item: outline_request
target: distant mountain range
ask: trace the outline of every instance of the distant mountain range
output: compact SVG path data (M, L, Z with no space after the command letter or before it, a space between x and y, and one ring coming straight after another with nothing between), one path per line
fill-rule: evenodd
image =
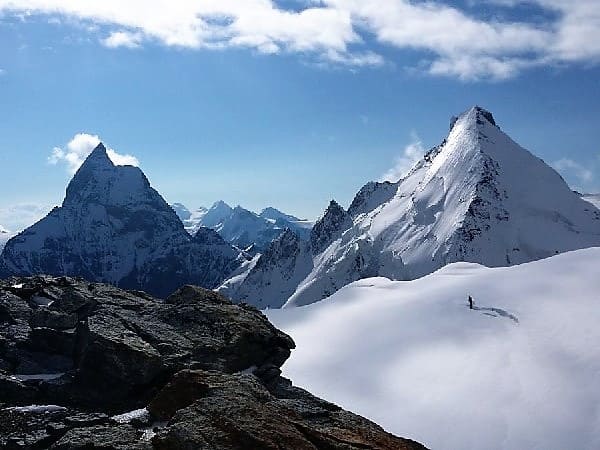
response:
M235 282L228 280L218 289L239 301L255 301L260 308L305 305L325 298L351 282L364 278L381 276L396 280L410 280L429 274L449 263L460 261L474 262L492 267L513 265L540 259L571 250L600 245L600 211L591 204L596 198L586 197L586 201L572 191L556 171L517 144L500 129L491 113L478 106L451 120L450 132L440 145L430 150L403 179L397 182L369 183L360 190L347 211L333 200L313 228L308 243L288 233L276 240L245 274L236 274Z
M191 211L181 203L175 203L171 205L183 223L187 231L193 235L201 227L207 227L215 230L228 242L253 254L264 251L274 239L278 237L286 228L294 231L302 239L308 239L313 223L282 212L272 207L266 208L258 214L240 206L233 208L223 201L217 201L209 208L201 207L195 210Z
M493 267L520 264L576 249L600 245L600 223L599 196L575 194L555 170L521 147L500 129L491 113L477 106L452 119L449 135L421 159L404 178L396 182L369 182L358 192L347 210L332 200L316 224L269 207L257 214L239 206L232 208L223 201L191 211L182 204L168 205L139 168L112 164L102 143L93 151L69 183L62 206L54 208L45 218L12 238L8 231L0 228L0 243L9 238L0 257L0 276L41 274L78 276L131 289L143 289L157 296L166 296L183 284L195 284L222 292L237 301L253 302L258 308L307 305L329 296L351 282L378 275L395 280L409 280L427 275L452 262L467 261Z
M153 188L139 167L115 166L107 155L106 149L101 143L89 156L69 183L62 206L54 208L46 217L8 241L0 257L0 275L27 275L40 274L80 276L91 280L110 283L124 288L145 290L157 296L168 295L183 284L195 284L210 288L216 287L232 272L245 261L246 256L236 248L225 241L212 229L200 227L193 237L188 233L173 210Z

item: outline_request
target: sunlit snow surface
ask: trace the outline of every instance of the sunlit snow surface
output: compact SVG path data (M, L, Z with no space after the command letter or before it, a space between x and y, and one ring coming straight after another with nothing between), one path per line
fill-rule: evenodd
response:
M393 433L417 440L434 449L599 449L600 444L600 280L598 269L600 248L565 253L549 259L507 268L486 268L475 264L455 263L421 279L407 282L393 282L383 278L366 279L351 284L324 301L304 307L266 311L271 321L294 338L298 347L284 366L284 374L312 392L375 421ZM477 310L468 310L467 295L473 295Z

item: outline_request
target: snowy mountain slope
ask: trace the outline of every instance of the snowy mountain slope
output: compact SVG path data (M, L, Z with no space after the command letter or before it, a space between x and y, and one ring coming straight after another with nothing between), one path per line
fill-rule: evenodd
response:
M250 259L243 261L241 265L232 273L228 277L215 291L219 292L229 298L232 299L232 293L237 292L238 289L248 275L253 269L262 255L260 254L256 254Z
M314 268L287 303L288 306L308 304L330 295L332 285L339 287L345 280L336 280L337 272L348 279L370 275L379 275L401 280L421 277L451 262L462 261L476 262L492 267L512 265L539 259L570 250L600 245L600 211L572 192L562 178L550 167L514 142L497 126L491 113L475 107L454 120L448 138L439 146L433 149L399 183L370 183L360 191L348 211L354 222L325 250L315 260ZM348 271L362 271L363 274L348 278Z
M223 201L217 201L211 206L205 214L200 217L199 224L204 227L213 228L217 227L225 221L233 212L233 208Z
M14 274L25 275L44 273L54 275L71 275L115 284L122 287L146 290L156 295L166 295L183 284L192 283L207 287L216 287L241 264L242 258L239 251L223 241L216 233L207 237L208 230L195 237L189 236L174 211L151 186L141 169L129 166L114 166L101 143L90 155L69 183L62 206L53 209L48 216L24 231L7 243L2 254L5 269Z
M262 255L258 255L254 260L254 264L244 273L242 278L239 274L235 274L216 290L236 301L250 303L260 308L280 308L288 297L293 293L297 286L310 272L313 266L310 245L290 229L285 229L283 233L273 241Z
M225 282L226 287L219 288L221 292L225 294L234 300L253 303L256 307L281 307L314 268L314 259L319 252L328 247L331 243L340 236L342 231L352 223L350 216L338 203L332 200L327 209L311 229L308 239L303 239L296 232L286 228L283 235L273 241L268 248L260 257L243 279L234 276L232 282ZM326 282L330 293L334 293L342 279L347 281L339 287L357 279L351 270L346 270L350 273L345 277L338 273L334 276L326 277L319 286Z
M510 139L497 125L491 113L475 106L452 121L450 133L440 146L434 148L399 182L368 183L358 192L347 212L333 201L311 232L309 251L312 255L312 264L303 259L295 273L302 273L312 266L309 273L297 286L292 296L284 302L286 306L300 306L321 300L347 284L362 278L380 276L401 280L419 278L451 262L462 261L476 262L492 267L512 265L547 257L570 250L600 245L600 211L572 192L558 173ZM275 253L271 253L270 260L256 266L238 286L238 290L254 298L263 298L263 290L273 285L287 285L281 292L290 290L295 277L281 278ZM265 294L271 306L282 303L282 299L272 299L270 294ZM235 300L240 298L234 290L231 294ZM281 265L289 265L285 257Z
M326 300L304 307L265 311L270 320L295 340L297 348L283 368L284 374L324 398L376 421L388 430L421 441L430 448L462 450L496 449L593 450L600 448L600 389L597 380L600 369L600 337L600 282L597 271L600 249L594 248L565 253L543 260L512 267L488 268L472 263L454 263L426 277L412 281L393 281L383 278L364 279L342 289ZM476 310L468 310L467 295L473 295Z
M584 200L590 203L595 206L595 207L600 209L600 194L584 194L582 197Z

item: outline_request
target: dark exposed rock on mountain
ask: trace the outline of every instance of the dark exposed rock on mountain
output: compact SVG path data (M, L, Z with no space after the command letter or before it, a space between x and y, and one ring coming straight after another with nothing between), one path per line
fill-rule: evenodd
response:
M228 375L201 371L185 371L178 374L174 382L156 397L163 403L159 411L171 411L180 406L176 413L168 415L170 425L167 431L157 436L153 442L156 449L193 448L222 450L237 449L290 449L299 450L332 449L409 449L424 448L415 443L399 439L385 432L379 427L334 405L317 398L303 390L292 386L288 381L279 378L273 383L266 385L253 375L239 374ZM173 399L185 398L181 393L192 394L187 398L194 399L173 406ZM158 406L152 403L148 409L152 410Z
M0 268L7 275L29 275L42 274L80 276L90 280L110 283L124 288L143 289L155 295L166 296L183 284L190 283L210 288L215 287L241 263L240 252L223 241L214 239L209 244L203 238L204 232L200 230L200 237L195 239L186 232L175 212L151 186L141 169L129 166L115 166L108 157L105 147L101 143L90 155L77 172L68 186L62 206L54 209L49 215L8 242L2 254Z
M0 448L109 449L312 449L421 449L420 445L388 434L375 424L310 395L281 377L279 368L288 357L295 343L271 325L262 313L248 305L234 305L219 294L187 285L163 301L137 291L124 291L114 287L70 278L41 277L13 278L0 282Z
M350 215L334 200L331 201L323 216L316 222L311 232L310 241L313 254L319 254L341 235L341 232L353 224Z

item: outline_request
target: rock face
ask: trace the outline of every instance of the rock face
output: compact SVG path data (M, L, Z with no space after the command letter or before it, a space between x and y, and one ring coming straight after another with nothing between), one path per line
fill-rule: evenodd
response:
M190 283L210 288L218 286L224 278L241 264L240 252L222 241L207 243L201 238L195 239L185 231L175 212L151 186L139 167L115 166L108 157L104 147L101 143L89 156L69 184L63 204L52 211L49 215L8 242L2 254L4 270L13 275L29 275L42 274L80 276L92 281L105 282L126 288L145 290L164 297L185 283Z
M315 224L311 232L310 241L313 254L319 254L323 251L335 240L341 236L341 232L347 229L352 223L350 215L333 199L329 205L324 214Z
M311 271L295 288L291 297L279 301L285 306L305 305L323 299L349 283L365 277L382 276L395 280L407 280L422 277L450 263L462 261L479 263L490 267L507 266L541 259L563 252L600 245L600 211L571 190L557 172L515 142L501 130L491 113L479 107L474 107L458 117L453 118L449 135L440 145L430 150L403 179L397 182L368 183L358 193L347 212L333 203L321 221L315 225L311 239L313 258ZM265 275L268 281L255 282L255 278L249 276L237 289L249 292L252 288L243 284L256 283L252 298L259 299L264 295L261 287L278 281Z
M185 371L179 373L172 382L163 389L149 406L149 410L158 416L170 420L168 429L154 438L153 443L156 449L190 448L222 450L275 449L313 450L318 449L423 449L417 443L397 438L383 431L380 427L325 401L321 400L281 379L265 386L256 376L244 374L227 375L200 371Z
M0 448L107 449L169 449L178 448L211 449L421 449L420 445L391 435L372 423L313 396L281 377L279 368L289 356L294 344L290 338L272 326L262 313L248 305L235 305L219 294L196 287L185 286L163 301L137 291L124 291L114 287L70 278L41 276L32 278L13 278L0 282Z

